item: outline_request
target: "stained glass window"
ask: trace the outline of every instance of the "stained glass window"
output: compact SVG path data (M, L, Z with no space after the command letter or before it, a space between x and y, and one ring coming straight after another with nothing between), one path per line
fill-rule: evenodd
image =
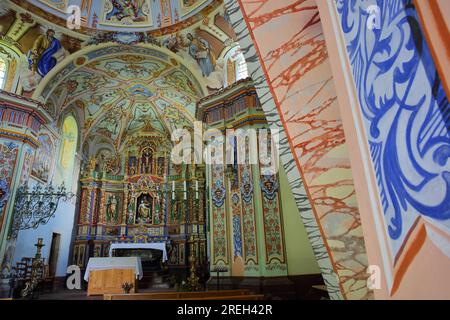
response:
M63 181L65 182L66 186L70 186L72 182L71 179L72 179L74 167L78 136L78 128L77 123L73 116L69 116L64 120L63 127L63 137L61 155L60 165L64 172L63 177Z

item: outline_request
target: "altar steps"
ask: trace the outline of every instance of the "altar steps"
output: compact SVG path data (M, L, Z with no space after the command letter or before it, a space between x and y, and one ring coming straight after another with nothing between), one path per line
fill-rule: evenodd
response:
M160 271L152 271L144 270L144 275L142 279L139 282L138 288L141 289L166 289L170 288L169 277L164 272Z

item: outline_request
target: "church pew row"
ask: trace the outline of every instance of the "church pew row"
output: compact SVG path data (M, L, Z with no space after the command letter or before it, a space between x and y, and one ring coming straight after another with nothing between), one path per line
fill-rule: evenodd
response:
M233 300L237 301L246 300L264 300L265 296L260 294L256 295L248 295L228 296L222 296L212 297L196 298L192 298L176 299L179 300Z
M213 291L191 292L165 292L143 293L121 294L104 294L104 300L145 300L168 299L190 299L218 297L241 296L250 295L249 290L242 289L240 290L235 290Z

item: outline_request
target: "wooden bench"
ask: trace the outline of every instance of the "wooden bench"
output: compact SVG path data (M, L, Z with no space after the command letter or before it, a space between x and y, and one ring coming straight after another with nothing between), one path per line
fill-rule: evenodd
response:
M210 291L192 292L165 292L145 293L123 294L104 294L104 300L168 300L207 299L217 297L220 299L218 300L228 297L239 297L251 295L249 291L250 290L243 289L239 290Z
M200 298L187 298L181 300L264 300L265 296L260 294L258 295L247 295L227 296L208 297Z

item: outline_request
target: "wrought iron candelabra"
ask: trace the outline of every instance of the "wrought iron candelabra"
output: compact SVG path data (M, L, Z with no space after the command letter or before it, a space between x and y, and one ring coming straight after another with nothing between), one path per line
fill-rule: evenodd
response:
M60 200L66 201L74 197L73 192L67 192L64 184L56 188L50 185L43 187L40 185L35 185L31 191L26 184L18 189L15 205L15 210L11 233L12 238L16 238L20 230L35 229L42 225L46 225L53 216L54 216Z

